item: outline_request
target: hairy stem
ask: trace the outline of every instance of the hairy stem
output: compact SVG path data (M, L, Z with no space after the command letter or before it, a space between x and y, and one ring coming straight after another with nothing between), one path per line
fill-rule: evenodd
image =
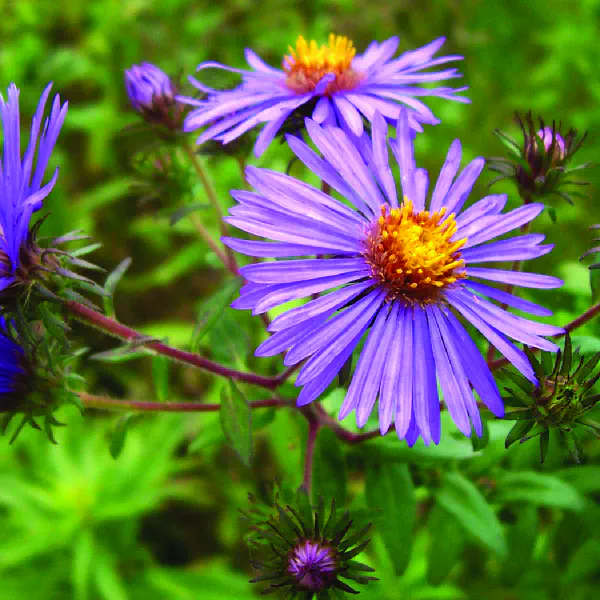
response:
M209 201L216 213L219 222L220 230L222 235L227 235L228 232L227 225L223 219L224 215L222 208L220 204L214 187L211 181L207 171L203 163L198 156L193 147L188 144L184 144L183 147L193 166L197 173L204 188ZM237 261L231 249L225 246L225 251L227 258L225 265L233 272L237 273L238 269Z
M216 404L187 402L153 402L121 400L89 394L84 392L79 392L78 395L86 408L90 408L110 410L116 410L150 412L214 412L220 410L220 404ZM263 400L253 401L249 403L251 409L286 406L286 402L278 398L271 398Z
M200 237L204 240L209 247L215 254L223 265L233 274L237 276L239 274L236 266L232 265L229 258L212 237L209 231L205 228L200 219L196 214L191 214L190 217L193 224Z
M273 390L282 384L290 375L289 370L279 376L271 377L262 376L254 373L242 372L225 366L196 354L177 349L157 341L151 341L142 344L157 353L223 377ZM133 329L99 313L92 309L74 301L68 301L64 304L70 312L84 322L118 338L130 341L143 340L145 336Z

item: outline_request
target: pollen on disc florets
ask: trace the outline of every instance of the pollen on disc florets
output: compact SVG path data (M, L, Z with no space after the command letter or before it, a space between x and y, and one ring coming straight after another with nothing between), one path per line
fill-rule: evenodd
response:
M401 299L409 303L429 304L438 300L443 289L466 276L463 269L464 265L460 252L467 239L452 240L457 228L453 212L447 216L445 207L438 212L422 211L414 214L412 202L406 198L401 207L389 210L387 205L381 206L381 216L371 224L366 241L365 257L372 269L372 273L388 291L388 300Z
M283 68L287 75L286 80L286 86L293 91L300 94L312 91L325 75L330 74L334 75L336 79L329 83L324 93L330 95L340 90L348 90L356 87L363 77L362 73L352 69L352 61L356 53L352 43L347 37L337 36L332 33L329 37L329 43L320 46L313 39L308 43L302 35L298 37L295 48L289 47L290 54L284 58Z

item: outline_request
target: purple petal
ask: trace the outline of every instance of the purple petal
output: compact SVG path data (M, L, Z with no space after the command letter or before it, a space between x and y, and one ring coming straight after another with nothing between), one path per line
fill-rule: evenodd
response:
M329 310L332 308L337 309L344 306L361 293L374 285L369 281L345 287L315 299L300 307L294 308L287 311L276 318L269 327L269 331L278 331L297 324L307 319L311 318Z
M444 312L447 323L452 328L457 350L461 356L463 367L468 378L482 401L495 416L502 418L504 414L504 406L494 379L490 370L479 350L465 329L449 310Z
M338 416L339 420L343 420L352 410L357 409L356 419L358 428L364 426L374 406L380 386L384 362L384 354L387 349L383 347L383 339L385 335L387 321L389 310L387 304L379 312L372 327L362 351L353 377Z
M391 331L391 339L388 356L385 361L381 384L379 404L379 421L381 434L385 435L390 427L396 411L397 392L401 366L402 342L403 344L402 331L401 326L403 322L403 314L405 309L396 301L392 306L392 310L388 320L388 326Z
M443 205L446 197L459 168L461 159L461 142L457 139L452 142L444 164L441 170L434 190L432 196L430 207L430 212L439 212Z
M496 218L496 223L485 227L476 233L470 236L467 243L464 248L468 248L482 243L509 232L531 221L541 213L545 206L540 203L535 203L522 206L508 213L500 215Z
M464 381L464 375L461 370L457 371L453 368L457 365L451 363L451 357L454 350L452 345L446 347L438 325L435 309L427 312L427 317L437 374L445 403L454 422L460 431L466 436L471 436L471 426L468 413L465 404L465 394L472 395Z
M546 308L499 289L490 287L490 286L469 280L464 283L468 288L479 294L486 296L506 305L514 307L524 312L539 316L550 316L554 313Z
M350 307L337 314L315 333L310 335L299 344L293 347L288 353L284 361L286 367L295 364L314 353L331 342L353 323L357 325L369 323L379 309L385 296L383 291L376 289Z
M493 269L473 267L467 267L466 274L470 277L475 277L497 282L510 284L522 287L542 289L552 289L563 286L564 282L556 277L534 273L510 271L497 269Z
M498 350L526 377L533 382L537 383L533 370L524 352L519 349L513 344L501 333L484 320L474 311L472 307L462 302L460 298L453 295L446 294L453 307L461 313L465 319L469 322L484 335L489 342Z

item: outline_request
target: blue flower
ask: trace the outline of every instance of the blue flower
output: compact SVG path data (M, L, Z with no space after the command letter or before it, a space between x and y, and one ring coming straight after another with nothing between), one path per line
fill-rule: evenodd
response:
M409 108L408 118L411 129L422 131L421 123L436 124L440 122L418 97L433 96L464 102L470 101L454 94L466 90L445 87L427 88L420 85L461 76L454 68L431 72L422 71L463 58L455 55L432 58L446 40L440 38L418 49L406 52L393 60L400 39L393 37L382 43L372 42L363 55L356 56L352 43L346 38L330 34L329 45L319 47L315 41L308 42L301 36L283 62L283 71L268 66L250 49L246 49L246 59L252 71L236 69L214 62L202 63L197 69L217 68L242 74L242 84L233 90L221 91L210 88L190 77L191 83L203 93L208 94L207 99L180 98L196 107L185 120L184 132L207 127L197 139L198 145L212 139L227 144L261 123L266 123L255 145L256 156L261 155L290 116L303 105L307 116L324 125L337 125L359 136L363 133L363 117L371 122L377 110L391 123L396 123L402 105Z
M543 204L530 204L502 214L507 195L489 195L463 211L466 200L485 163L477 157L458 174L461 155L460 141L454 140L428 202L429 175L415 165L408 113L402 110L397 126L397 139L388 141L400 169L401 194L397 189L388 161L387 123L379 114L373 117L372 141L366 133L355 143L340 128L324 127L307 118L306 129L322 158L301 140L288 135L288 144L305 165L345 199L345 203L285 174L248 167L247 180L256 191L232 191L237 202L226 222L251 234L276 241L272 242L224 238L229 247L249 256L284 258L318 255L322 257L251 264L240 269L248 282L232 306L259 314L284 303L332 290L327 294L280 314L268 328L274 334L257 348L257 356L271 356L286 350L286 366L304 362L295 384L303 387L298 398L299 406L312 402L327 388L362 340L366 339L338 418L343 419L354 409L358 427L364 426L379 397L379 423L383 435L394 421L398 436L412 445L420 435L426 444L440 440L440 402L442 398L459 430L469 437L472 427L479 436L483 426L471 386L494 415L503 416L503 404L490 370L461 321L469 322L532 382L537 381L525 353L507 338L553 352L558 346L542 337L560 334L563 329L513 315L487 298L542 317L552 314L549 310L476 280L484 280L532 288L559 288L561 280L545 275L474 266L479 263L532 259L548 253L553 245L541 245L544 235L534 234L491 241L533 220L543 209Z
M42 95L32 122L29 143L23 159L21 159L20 138L19 91L12 83L8 89L8 102L0 93L0 111L4 140L3 154L0 163L0 292L19 281L23 274L21 270L29 263L28 251L31 241L30 223L33 213L40 209L44 200L54 187L58 174L58 168L49 182L43 185L44 174L67 111L67 102L61 106L59 95L55 96L50 116L45 119L38 145L38 137L42 123L45 106L52 84L47 86ZM37 161L34 169L34 156L37 147Z
M23 361L24 353L20 346L12 339L6 335L6 326L4 318L0 316L0 413L13 409L18 396L22 390L22 386L25 375L23 367Z
M181 127L182 107L175 99L176 87L170 77L153 64L146 63L139 65L133 65L130 69L125 71L125 87L132 107L148 121L152 123L161 124L171 129L177 129Z

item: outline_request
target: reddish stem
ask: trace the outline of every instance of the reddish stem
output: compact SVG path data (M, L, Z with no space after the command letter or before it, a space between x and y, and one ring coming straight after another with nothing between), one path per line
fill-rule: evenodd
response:
M122 400L115 399L89 394L82 391L77 394L87 408L93 408L111 410L120 410L154 412L214 412L220 410L220 404L185 402L153 402ZM249 402L250 408L254 409L261 408L285 406L286 402L278 398L271 398L267 399Z
M160 354L218 375L246 383L270 389L275 389L289 377L288 371L279 376L273 377L267 377L252 373L243 372L229 368L196 354L180 350L159 342L150 342L142 345ZM68 301L64 303L72 313L86 322L119 338L129 341L143 339L143 335L136 331L77 302Z

